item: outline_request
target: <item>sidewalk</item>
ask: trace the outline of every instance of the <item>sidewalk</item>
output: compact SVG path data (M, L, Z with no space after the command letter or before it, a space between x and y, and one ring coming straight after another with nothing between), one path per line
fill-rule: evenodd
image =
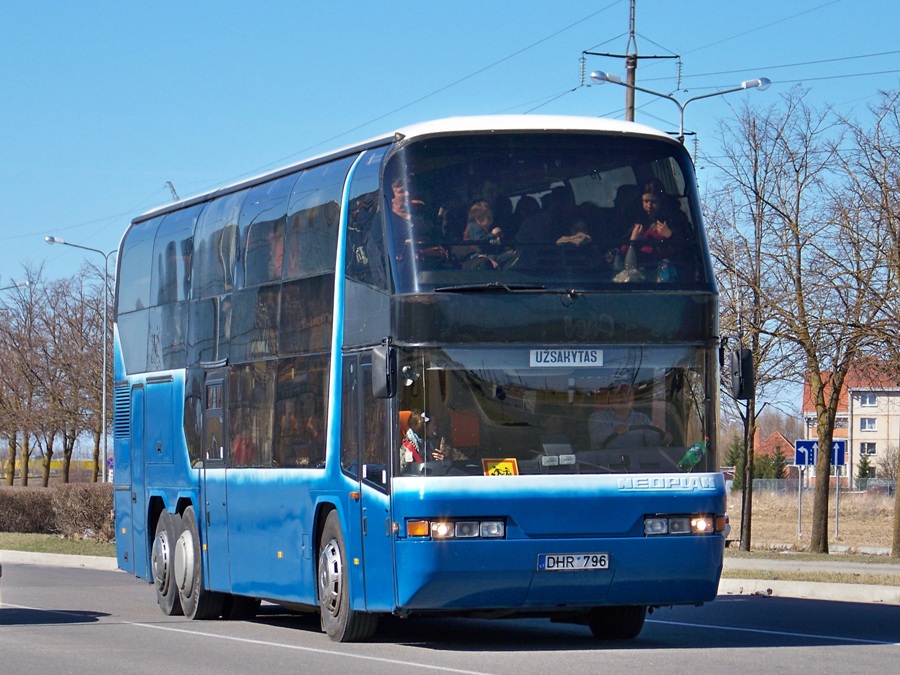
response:
M857 584L722 578L719 585L719 595L745 595L772 596L900 605L900 586L886 586ZM725 557L724 569L812 572L836 572L861 575L865 574L896 575L900 578L900 564L888 562L882 563L858 563L839 561L806 561L798 556L786 555L784 559L760 558L739 558Z
M116 557L68 555L47 553L38 553L4 550L0 550L0 567L4 564L26 564L73 568L79 568L99 570L118 570Z

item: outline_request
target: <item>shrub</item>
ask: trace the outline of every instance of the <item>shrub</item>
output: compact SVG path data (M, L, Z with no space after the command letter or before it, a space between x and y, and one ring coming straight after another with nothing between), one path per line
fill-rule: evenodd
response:
M2 486L0 490L0 531L18 533L28 533L49 534L54 532L54 519L52 515L52 497L51 490Z
M84 484L67 484L49 488L19 487L0 487L0 531L19 533L58 534L75 539L95 539L99 541L110 541L114 539L113 486L109 483L88 483Z
M77 539L96 539L102 541L114 540L113 487L111 483L87 483L85 484L67 484L58 486L51 491L52 497L54 525L55 531L68 538Z

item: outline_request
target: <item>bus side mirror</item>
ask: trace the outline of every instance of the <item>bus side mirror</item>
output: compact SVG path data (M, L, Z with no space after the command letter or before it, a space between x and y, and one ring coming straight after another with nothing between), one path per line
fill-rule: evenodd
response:
M740 400L747 400L755 397L755 378L753 366L753 358L752 351L745 348L734 350L731 355L730 373L731 377L731 388L734 398Z
M374 348L372 354L372 387L374 397L380 399L392 398L396 392L396 351L384 342Z

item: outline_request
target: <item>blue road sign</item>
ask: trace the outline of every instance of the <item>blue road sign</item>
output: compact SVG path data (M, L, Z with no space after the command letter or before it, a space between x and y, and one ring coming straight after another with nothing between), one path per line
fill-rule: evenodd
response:
M831 448L831 462L832 466L846 466L846 440L833 440Z
M814 466L818 448L818 440L795 440L795 457L794 466Z
M818 440L795 440L795 466L815 466L817 459L818 447ZM846 466L846 440L833 440L831 447L831 466Z

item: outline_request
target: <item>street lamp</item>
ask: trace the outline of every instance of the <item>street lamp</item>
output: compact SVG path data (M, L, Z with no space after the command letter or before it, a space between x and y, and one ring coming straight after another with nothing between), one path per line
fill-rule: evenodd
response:
M590 76L592 80L599 84L610 82L627 88L657 96L672 101L679 107L680 117L678 138L683 144L684 140L684 111L687 105L694 101L744 90L753 89L763 91L771 87L771 81L767 78L759 78L742 82L739 86L724 90L696 96L681 102L671 95L643 88L624 82L617 75L606 73L602 71L593 71Z
M102 450L103 455L101 469L102 482L106 482L107 478L108 445L107 430L107 359L109 334L108 299L108 267L109 257L117 251L115 249L106 253L101 250L69 242L55 236L47 236L43 239L50 245L57 244L65 245L97 253L104 257L104 292L103 296L104 332L102 362L102 373L101 377L102 385L101 415L102 419L102 437L103 441Z
M21 281L5 287L0 288L0 292L17 288L30 286L30 281Z

